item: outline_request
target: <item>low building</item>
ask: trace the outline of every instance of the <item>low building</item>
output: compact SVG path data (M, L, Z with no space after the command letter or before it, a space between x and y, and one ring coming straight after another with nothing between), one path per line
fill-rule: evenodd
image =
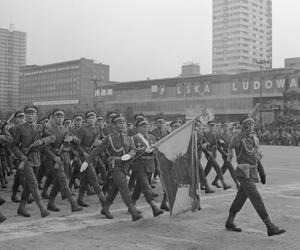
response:
M123 112L129 109L134 113L141 112L147 115L151 116L161 112L170 116L180 116L195 113L201 113L203 109L210 109L215 115L216 119L220 121L229 120L239 120L242 115L252 112L256 104L260 102L260 94L264 105L264 119L272 119L273 110L278 109L278 102L282 101L283 97L283 93L292 91L299 93L299 86L300 70L282 68L263 71L262 76L260 71L254 72L248 72L232 75L205 75L190 77L181 77L162 79L127 82L119 83L112 85L104 86L98 90L98 100L106 111L113 110L118 110ZM295 108L300 111L299 101L295 100Z
M92 60L81 58L82 59L44 65L34 65L21 67L20 82L20 96L22 105L33 104L39 106L43 110L48 110L57 107L69 108L90 109L95 107L94 90L103 84L109 82L109 66L101 63L96 63Z

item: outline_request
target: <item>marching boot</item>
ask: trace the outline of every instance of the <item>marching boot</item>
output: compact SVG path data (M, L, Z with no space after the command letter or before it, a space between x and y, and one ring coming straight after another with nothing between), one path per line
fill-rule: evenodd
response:
M4 199L0 197L0 206L4 204L6 202L5 199Z
M137 200L132 199L133 205L136 206L136 202ZM138 209L136 207L137 212L140 214L142 214L142 212ZM128 207L128 209L129 214L130 212Z
M87 185L87 194L88 196L93 195L97 194L95 192L90 185Z
M143 216L139 213L138 212L135 206L131 203L132 204L128 205L128 210L130 213L132 217L132 221L135 221L141 219Z
M20 201L20 200L17 196L17 191L13 191L12 193L11 200L16 203L19 203ZM1 202L0 200L0 204L1 206Z
M46 192L48 191L44 189L41 194L42 198L47 199L49 199L50 198L48 193Z
M41 200L37 200L36 202L40 210L41 215L42 219L44 217L46 217L50 215L49 211L47 211L47 210L43 205Z
M4 222L7 218L3 215L0 213L0 223Z
M149 202L150 207L152 208L153 216L156 217L164 213L164 211L156 206L156 205L153 200Z
M224 180L221 180L223 186L223 190L226 190L231 188L231 186L227 184L226 184Z
M166 193L164 193L163 199L161 203L160 209L162 209L168 211L170 210L168 205Z
M235 214L230 213L225 225L225 227L228 231L241 232L242 230L242 229L237 227L234 223Z
M89 207L89 205L83 201L84 193L79 193L78 196L77 201L78 205L82 206L83 207Z
M83 210L83 208L77 205L75 201L72 201L71 204L71 212L78 212Z
M27 211L25 207L26 201L27 200L23 200L21 199L19 207L17 211L17 214L24 217L29 217L31 216Z
M101 208L101 213L103 216L104 214L106 218L109 219L113 219L113 217L109 210L110 204L110 203L103 199L100 200L100 201L102 209Z
M83 208L76 204L76 203L72 195L71 191L68 192L64 195L68 200L71 205L71 212L78 212L83 210Z
M275 224L272 223L269 217L266 217L263 221L267 227L267 232L268 236L269 236L279 235L284 233L287 232L283 229L278 228Z
M58 212L61 210L57 207L56 206L54 200L55 199L50 198L47 206L47 209L51 211Z
M218 179L214 179L213 183L212 181L212 185L213 185L218 188L222 188L221 187L218 183Z
M208 193L206 194L210 193L214 193L215 191L210 188L207 182L206 182L204 186L205 186L205 193Z

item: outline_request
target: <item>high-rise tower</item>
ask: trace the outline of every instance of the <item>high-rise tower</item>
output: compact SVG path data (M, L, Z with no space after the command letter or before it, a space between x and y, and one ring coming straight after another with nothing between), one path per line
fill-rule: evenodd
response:
M212 74L231 74L249 71L259 70L260 66L257 62L260 61L268 61L265 65L266 68L272 68L272 4L271 0L213 0L213 47L212 70Z

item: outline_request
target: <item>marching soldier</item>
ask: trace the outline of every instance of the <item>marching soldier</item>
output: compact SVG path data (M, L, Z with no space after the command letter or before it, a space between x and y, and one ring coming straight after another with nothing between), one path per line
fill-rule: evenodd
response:
M242 131L237 133L230 142L228 153L228 161L231 161L233 157L233 150L235 150L237 164L236 175L240 183L238 191L229 211L229 216L226 222L225 226L227 230L238 232L243 231L234 224L234 219L236 215L241 209L248 198L249 198L256 211L265 224L266 224L268 236L271 236L281 234L285 232L285 230L279 228L271 222L261 196L258 191L255 183L258 182L258 173L260 173L261 184L266 184L266 177L263 171L258 171L257 163L261 158L261 153L259 150L259 143L258 139L254 133L254 120L249 114L241 119L240 123L242 127ZM260 163L260 169L262 166Z
M68 147L68 152L64 147L66 142L70 142L77 143L76 138L69 135L68 129L63 125L64 117L64 111L58 109L53 112L53 123L45 128L44 132L45 136L54 136L56 140L45 148L45 153L48 159L50 169L49 174L52 175L53 181L53 186L50 193L49 200L47 207L48 210L56 212L61 211L55 204L55 198L60 191L64 197L66 197L71 205L71 211L74 212L81 211L82 207L78 207L76 203L68 186L67 178L65 173L64 164L66 164L63 154L69 154L70 149Z
M217 154L217 145L218 137L215 131L215 121L210 121L207 123L209 127L209 130L204 133L204 138L206 139L207 143L206 151L204 151L206 157L208 161L204 170L205 176L207 176L212 168L214 168L216 172L219 179L221 180L223 187L224 190L231 188L232 187L225 183L221 169L219 165L216 160ZM217 182L212 182L212 186L213 185L217 187L220 188L220 187Z
M81 167L81 171L86 171L91 167L90 165L96 156L105 152L109 155L108 159L110 167L110 172L113 182L111 187L106 198L106 206L103 206L101 213L112 218L112 216L109 211L109 207L113 202L115 198L119 191L123 200L132 216L132 220L134 221L143 217L139 213L132 200L129 188L127 183L126 174L128 171L128 161L135 156L135 148L132 140L126 133L126 123L125 118L119 115L112 118L112 123L115 125L116 131L114 134L109 135L104 139L103 143L95 147Z
M137 134L133 136L134 144L136 148L136 157L132 165L133 172L137 179L136 185L132 194L132 199L135 204L139 197L142 191L145 198L148 203L152 209L153 215L154 217L158 216L163 213L163 210L159 209L154 202L153 197L152 191L150 186L152 174L155 168L154 161L153 149L151 147L156 141L154 136L148 133L149 128L149 124L147 120L141 120L136 124L137 130L138 128Z
M228 168L230 174L236 185L237 190L239 188L239 184L237 179L235 175L234 168L231 163L232 162L227 161L228 153L228 148L230 141L231 137L229 133L228 132L227 125L225 122L222 127L222 131L218 140L217 144L217 148L220 153L221 153L223 161L224 162L222 167L221 168L223 176ZM217 184L219 179L217 175L215 179L215 180L212 182Z
M24 188L25 183L24 180L24 175L22 174L22 170L18 169L17 168L14 178L14 180L12 188L12 194L11 199L12 201L17 203L20 202L19 198L17 197L17 193L20 186L20 185ZM21 125L25 123L25 113L21 111L17 111L14 115L15 120L14 122L14 126L9 129L10 134L14 137L17 126ZM20 161L17 161L17 165L19 165Z
M154 135L154 136L157 142L168 134L168 131L166 127L166 122L163 116L158 116L155 118L156 128L151 131L150 130L150 134ZM167 198L165 191L163 193L163 200L162 200L160 208L165 210L169 212L169 208ZM155 162L155 166L156 166L153 177L154 177L154 180L158 175L159 173L157 167L157 162Z
M78 131L78 136L80 140L80 150L82 155L82 159L85 160L90 157L89 156L91 149L96 148L102 143L98 137L99 133L99 129L95 126L96 120L96 113L93 111L87 111L86 114L87 124L82 126ZM84 207L88 207L88 204L83 201L84 194L89 183L91 185L98 196L102 207L103 208L107 206L105 200L104 195L100 187L95 169L92 165L95 161L94 160L98 154L89 161L90 164L83 171L81 168L79 172L83 172L81 178L79 193L77 201L79 205ZM103 213L107 218L111 219L112 217L107 211L107 213L102 209Z
M27 106L24 108L25 118L26 122L16 128L12 149L16 156L21 162L19 168L24 170L23 171L25 182L25 186L21 196L20 204L18 210L18 214L25 217L29 217L31 216L27 211L25 207L29 194L31 193L41 212L41 217L45 217L49 215L49 213L46 209L42 203L40 194L38 188L38 184L36 178L35 173L41 162L39 148L52 142L53 142L54 137L50 137L42 138L42 129L35 124L37 117L37 107L32 105L33 106Z

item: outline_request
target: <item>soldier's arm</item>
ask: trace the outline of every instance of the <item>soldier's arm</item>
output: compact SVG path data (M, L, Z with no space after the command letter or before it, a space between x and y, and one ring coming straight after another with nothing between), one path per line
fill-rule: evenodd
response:
M238 133L237 135L233 136L231 140L230 141L228 149L228 152L227 161L231 162L234 156L234 149L237 148L240 142L240 137Z
M109 137L105 137L104 141L99 145L94 148L86 159L86 162L90 164L95 158L97 156L103 153L107 150L109 143Z
M21 143L22 130L20 125L19 127L16 128L13 140L12 146L12 150L15 155L19 160L24 160L22 159L26 158L25 154L21 151L19 147Z
M51 149L51 144L55 142L56 138L56 137L51 131L49 128L45 128L44 130L43 137L44 140L49 140L46 145L42 148L43 153L45 153L48 157L54 161L57 156L56 155ZM50 137L54 138L54 142L52 139L50 142L49 138L52 138ZM47 137L48 139L46 139Z
M130 152L129 150L128 155L132 156L130 157L133 158L136 154L136 148L132 137L130 137Z

